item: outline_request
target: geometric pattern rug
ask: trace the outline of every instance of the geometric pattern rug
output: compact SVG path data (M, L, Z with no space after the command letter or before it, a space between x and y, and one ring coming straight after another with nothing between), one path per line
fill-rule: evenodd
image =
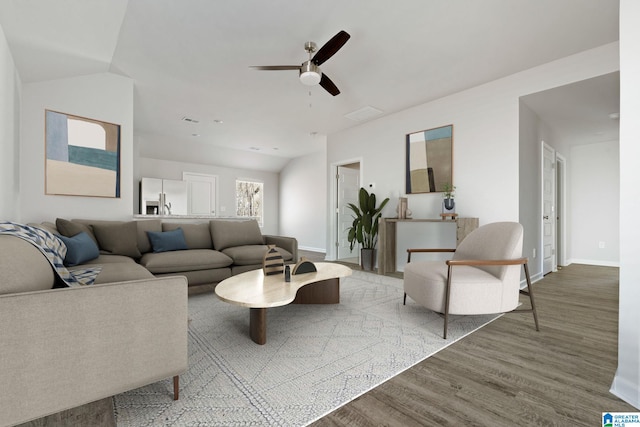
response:
M249 309L222 302L212 292L189 296L189 368L180 378L180 400L172 401L172 379L165 380L113 397L117 426L304 426L318 419L490 322L500 315L450 316L447 341L442 339L443 318L408 299L406 307L402 305L403 280L354 270L352 276L342 279L339 304L317 305L292 305L267 309L267 344L257 345L249 337Z

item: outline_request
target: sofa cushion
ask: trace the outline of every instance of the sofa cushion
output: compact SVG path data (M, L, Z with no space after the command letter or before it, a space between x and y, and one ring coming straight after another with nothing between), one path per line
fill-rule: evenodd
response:
M85 232L81 232L72 237L68 237L61 235L57 235L64 243L67 249L66 254L63 261L65 266L74 266L89 261L98 257L99 255L99 249L94 240Z
M154 253L189 249L185 241L184 233L180 227L174 230L161 232L155 232L149 231L147 232L150 243Z
M72 237L76 235L81 232L84 232L92 238L97 244L98 242L95 236L92 228L89 224L85 224L60 218L56 218L56 227L59 233L60 234L67 237Z
M264 257L269 247L265 245L245 245L243 246L232 247L222 250L223 253L233 259L234 265L252 265L257 264L262 265ZM291 261L293 257L291 253L281 248L277 247L275 249L281 254L284 261Z
M137 224L133 221L126 222L114 221L106 222L95 222L92 227L100 248L112 254L129 256L138 259L141 255L137 245Z
M264 244L263 238L258 224L256 220L239 221L233 220L211 220L210 223L211 236L213 241L213 245L216 250L221 250L235 246L254 245L260 245Z
M189 249L213 249L210 231L208 223L162 223L162 231L169 231L181 228L183 232L186 243Z
M103 254L101 253L98 257L94 259L83 264L84 265L99 265L115 263L128 263L137 264L132 258L125 256L121 255Z
M0 294L4 294L52 289L56 279L53 269L45 256L34 246L30 243L20 238L8 235L0 235L0 268L2 272L2 277L0 281Z
M101 270L95 280L94 284L111 283L142 279L149 279L155 277L148 270L134 262L126 262L122 263L115 263L101 264ZM75 266L68 269L71 271L84 268L84 266Z
M152 219L150 220L140 220L136 221L137 227L137 244L138 248L141 253L151 252L152 248L147 234L148 231L157 232L162 232L162 221L159 219Z
M177 273L185 271L211 269L227 267L233 263L232 259L220 252L209 249L191 249L187 250L156 253L145 253L140 260L140 264L153 273Z

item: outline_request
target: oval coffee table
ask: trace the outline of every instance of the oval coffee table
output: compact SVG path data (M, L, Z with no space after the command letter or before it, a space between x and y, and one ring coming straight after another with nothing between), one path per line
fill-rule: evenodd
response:
M262 345L266 343L266 308L291 304L334 304L339 303L340 297L339 290L340 278L351 275L351 269L343 265L331 263L319 262L314 263L318 272L291 275L291 282L285 282L284 275L277 275L265 276L262 269L250 271L233 276L218 283L215 289L215 293L221 300L232 304L250 308L250 336L254 342Z

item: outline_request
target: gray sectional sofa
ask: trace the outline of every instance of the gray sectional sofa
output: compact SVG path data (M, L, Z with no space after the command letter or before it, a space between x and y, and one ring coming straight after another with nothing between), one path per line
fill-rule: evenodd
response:
M286 263L295 263L297 259L297 239L290 237L263 235L256 220L232 220L214 219L206 222L194 223L169 222L156 219L133 221L107 221L80 219L67 220L58 218L55 223L34 224L37 226L44 227L57 234L70 237L84 231L95 241L100 250L100 255L77 266L69 268L83 268L89 265L102 265L102 271L96 279L96 283L103 283L148 277L147 271L156 277L181 275L186 277L190 286L215 283L242 272L262 268L263 258L268 245L275 245ZM156 252L149 238L149 233L161 233L173 231L181 229L187 249Z
M0 382L7 393L0 393L0 426L18 424L166 379L167 399L176 398L179 389L178 376L187 370L188 286L217 282L234 274L261 267L267 244L275 244L287 262L297 261L297 241L292 238L262 235L255 221L237 221L215 220L205 223L191 224L165 223L159 220L125 221L59 220L54 223L31 224L72 239L83 236L79 251L72 243L66 246L70 271L100 270L92 286L61 287L60 272L35 245L16 236L0 233L0 323L3 331L0 335ZM155 251L169 248L177 241L170 239L168 247L163 238L177 234L182 236L178 250ZM150 241L148 232L157 233L154 242ZM88 245L94 249L82 252Z

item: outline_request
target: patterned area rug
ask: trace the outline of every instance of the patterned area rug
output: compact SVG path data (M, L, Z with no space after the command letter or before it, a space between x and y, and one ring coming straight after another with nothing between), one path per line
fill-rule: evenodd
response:
M212 293L189 296L189 370L180 377L180 401L172 401L172 383L169 379L113 397L117 426L260 426L303 426L312 422L488 323L499 316L450 316L449 339L442 340L443 318L409 300L406 306L402 305L402 280L358 271L354 271L352 276L343 280L341 286L341 303L336 305L292 305L270 309L267 313L267 343L262 346L253 343L248 335L249 309L223 303Z

